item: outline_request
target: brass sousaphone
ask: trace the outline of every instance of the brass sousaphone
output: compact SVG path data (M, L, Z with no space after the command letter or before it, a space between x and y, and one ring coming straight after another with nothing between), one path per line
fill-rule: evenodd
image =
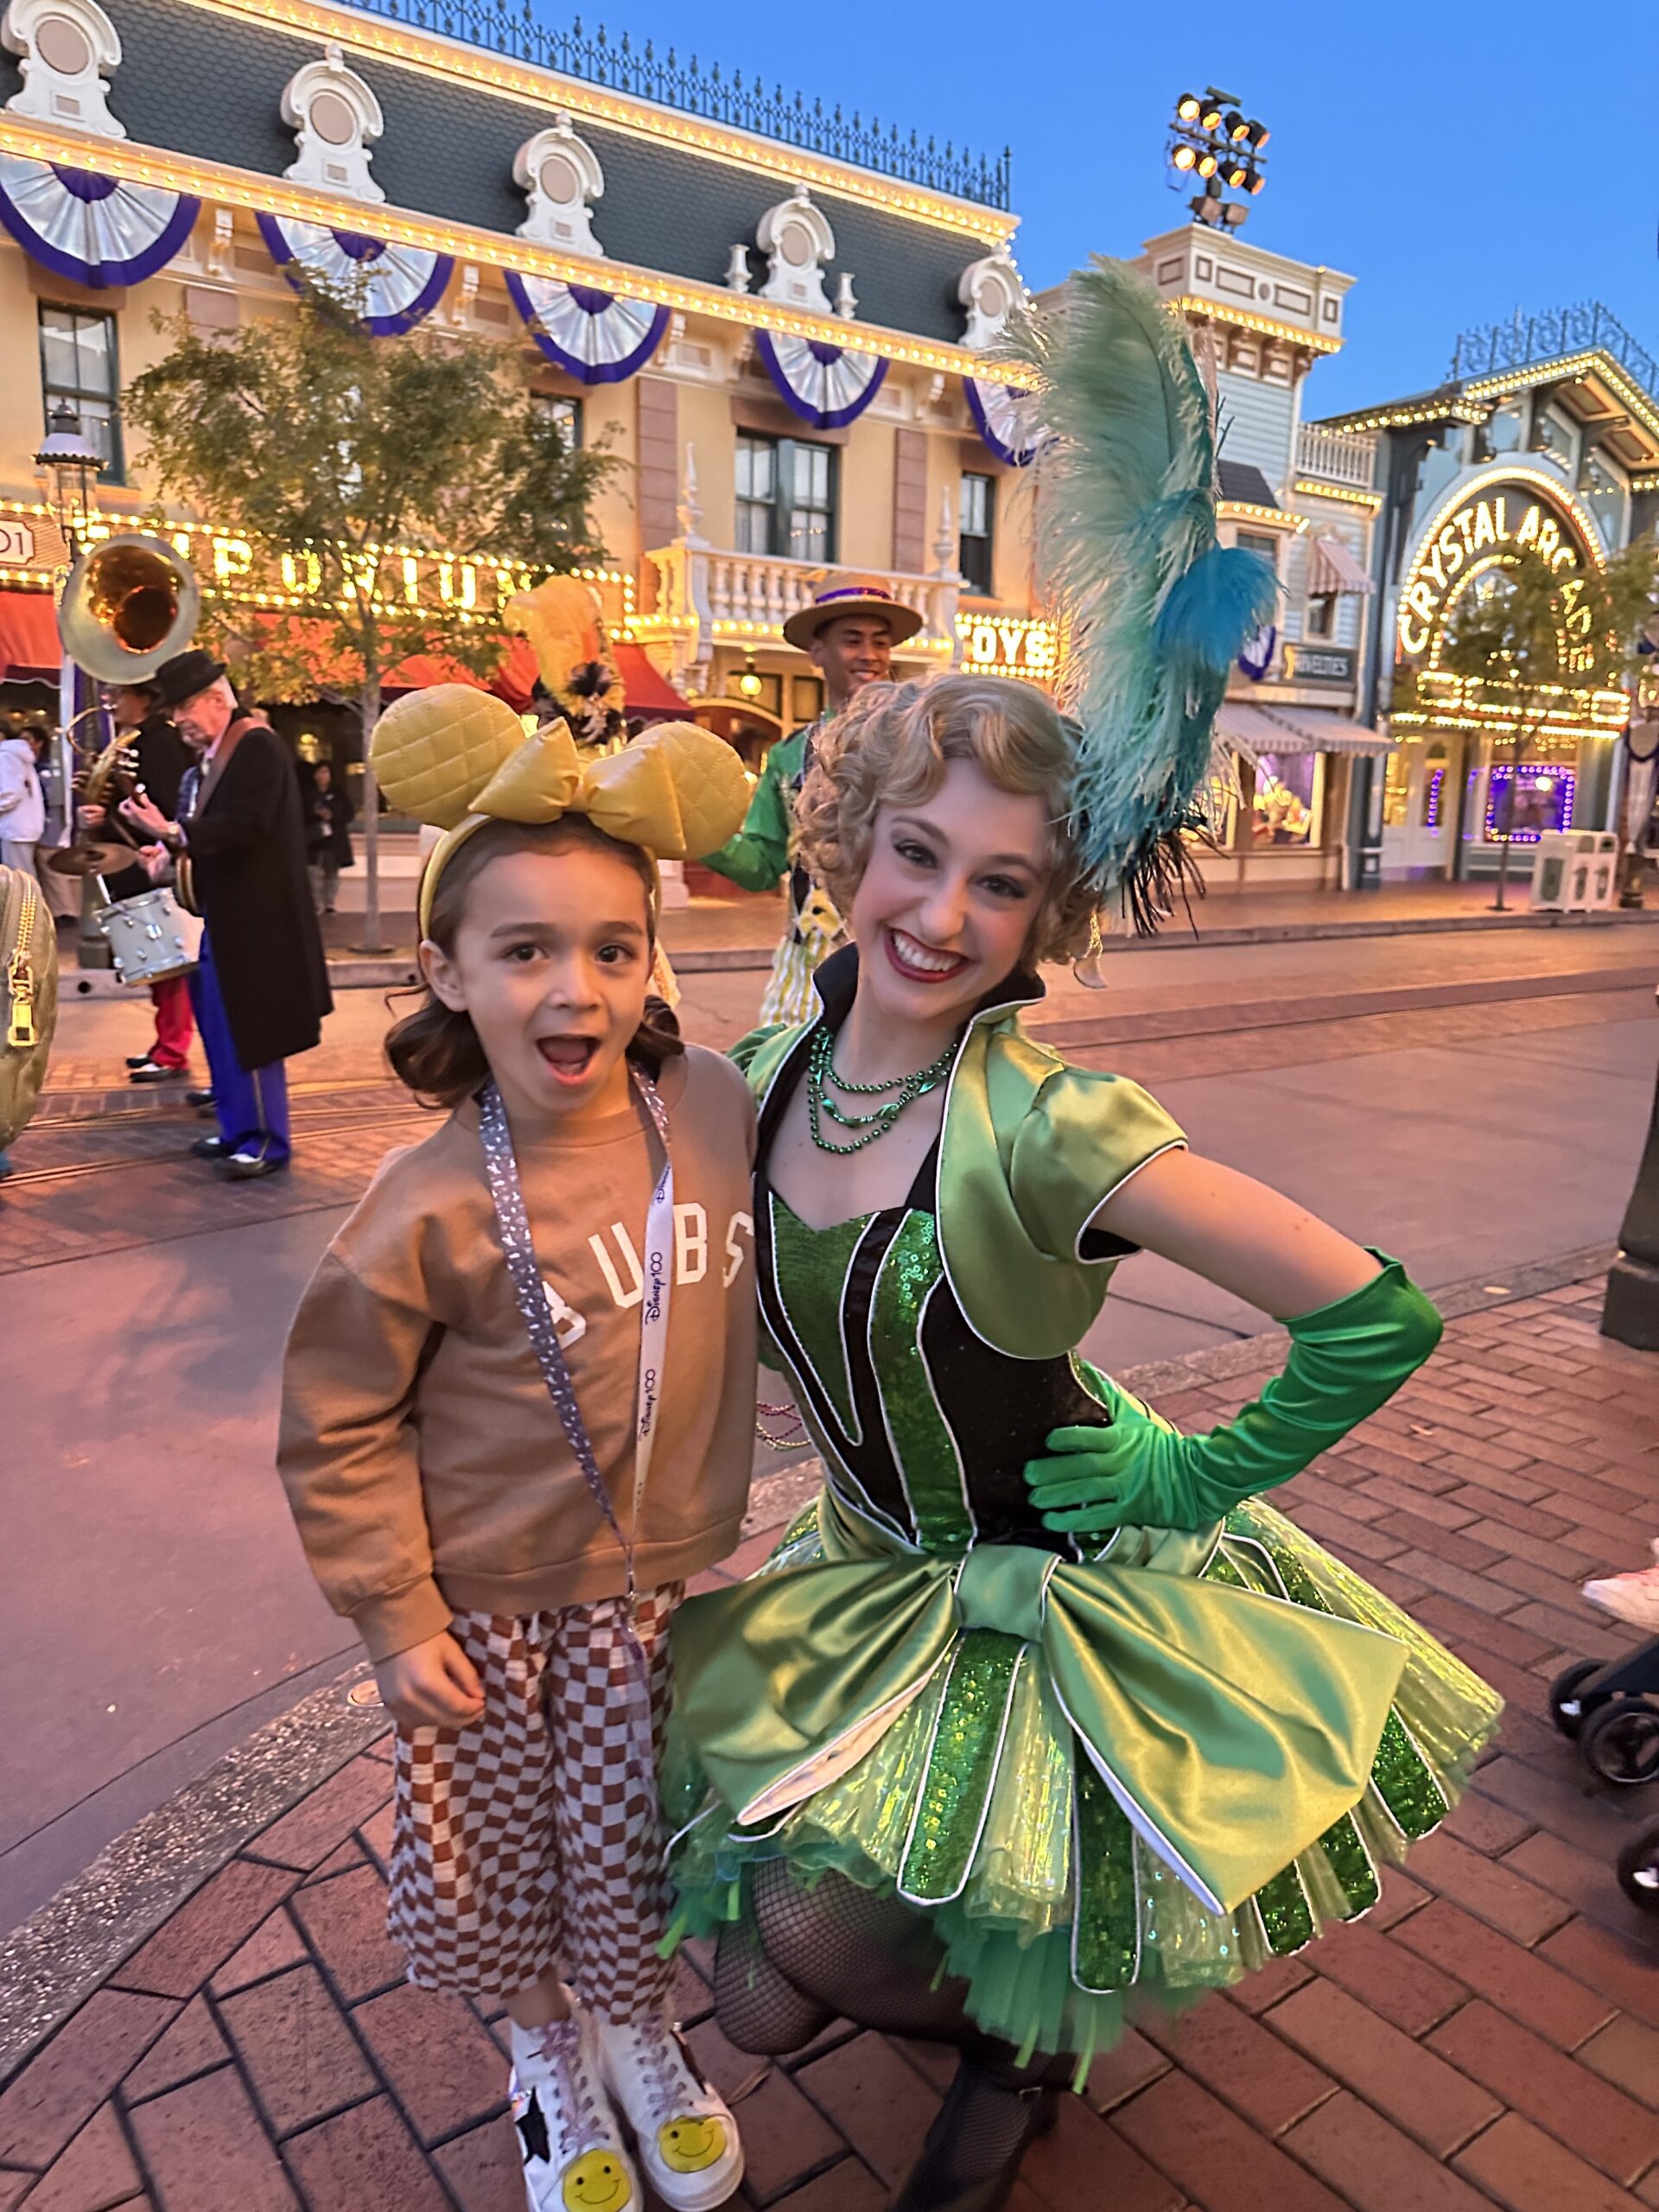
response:
M190 643L200 613L201 593L189 561L165 541L147 535L124 533L109 537L79 554L73 563L58 608L58 626L65 654L90 675L111 684L142 683ZM86 804L110 804L130 793L109 790L122 742L118 738L89 759L79 794Z
M191 563L168 542L145 534L124 533L109 537L78 556L71 570L58 611L60 635L67 655L90 674L109 683L145 683L168 660L188 645L200 616L201 594Z
M191 642L200 613L200 589L192 565L171 543L144 533L120 533L92 545L76 557L58 607L58 626L65 653L88 674L109 684L143 683ZM81 803L104 804L111 812L131 791L117 768L124 741L118 736L91 758L79 787ZM101 876L120 848L84 842L79 832L75 842L54 861L62 872ZM100 920L110 935L109 917L118 920L125 909L163 900L171 910L171 893L151 893L101 909ZM183 972L179 965L147 973L117 958L124 981L158 980L161 974ZM187 884L179 887L188 910L191 906Z

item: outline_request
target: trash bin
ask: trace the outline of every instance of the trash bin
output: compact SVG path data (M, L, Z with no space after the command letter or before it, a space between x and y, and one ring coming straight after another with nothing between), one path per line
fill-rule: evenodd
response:
M1572 834L1557 830L1541 830L1535 853L1529 896L1530 907L1535 911L1563 912L1567 910Z

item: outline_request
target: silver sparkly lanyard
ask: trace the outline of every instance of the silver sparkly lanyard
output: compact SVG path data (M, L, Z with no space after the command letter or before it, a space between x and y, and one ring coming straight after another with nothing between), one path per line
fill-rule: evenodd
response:
M489 1083L480 1096L480 1127L486 1170L510 1278L533 1351L568 1441L596 1503L624 1554L630 1616L635 1602L634 1548L655 1438L666 1341L674 1230L673 1178L667 1113L656 1086L635 1066L630 1071L658 1132L664 1159L648 1209L640 1295L641 1321L632 1501L628 1529L625 1529L605 1484L581 1412L537 1261L505 1109L495 1084Z
M636 1421L633 1496L629 1527L625 1530L603 1480L567 1366L535 1252L505 1109L493 1080L479 1096L486 1166L508 1272L531 1344L564 1433L597 1505L623 1553L626 1592L620 1635L630 1675L626 1766L633 1785L629 1833L654 1818L658 1804L650 1658L639 1631L634 1558L645 1484L654 1446L665 1351L674 1235L673 1182L667 1113L656 1087L637 1067L630 1071L658 1132L664 1158L648 1211L641 1281L641 1337Z

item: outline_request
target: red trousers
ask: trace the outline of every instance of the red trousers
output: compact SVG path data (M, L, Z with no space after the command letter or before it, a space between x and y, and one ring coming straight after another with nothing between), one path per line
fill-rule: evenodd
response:
M151 1059L158 1065L181 1070L187 1068L193 1031L193 1019L187 976L178 976L149 985L155 1013L156 1042L151 1050Z

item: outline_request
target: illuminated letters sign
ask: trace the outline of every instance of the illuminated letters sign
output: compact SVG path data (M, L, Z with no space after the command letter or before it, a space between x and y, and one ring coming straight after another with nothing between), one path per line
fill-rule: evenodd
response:
M1039 619L997 615L958 615L957 626L962 668L975 673L995 673L1020 677L1043 686L1053 682L1058 661L1058 642L1053 624Z
M1586 566L1601 559L1589 532L1566 514L1565 504L1525 482L1491 480L1474 488L1426 535L1419 548L1399 603L1398 637L1402 654L1413 660L1431 656L1449 607L1479 572L1527 559L1542 562L1560 581L1563 626L1571 639L1589 631L1591 610L1580 605Z

